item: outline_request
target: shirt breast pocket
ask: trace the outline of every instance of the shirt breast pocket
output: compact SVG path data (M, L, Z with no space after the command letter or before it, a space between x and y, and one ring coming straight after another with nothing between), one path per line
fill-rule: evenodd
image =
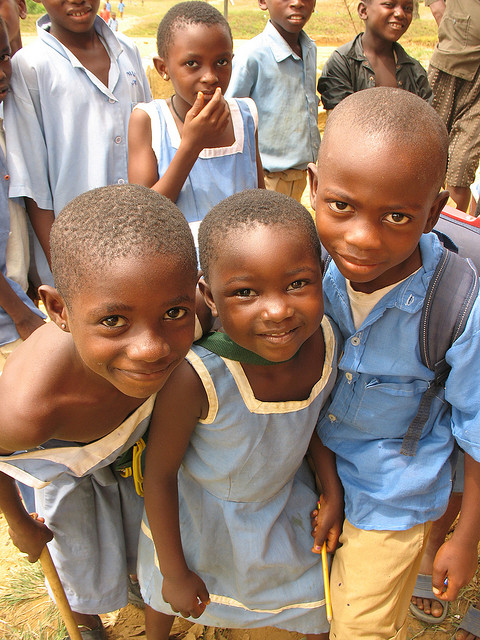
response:
M421 380L415 380L408 382L386 382L373 378L365 384L358 403L354 418L354 426L359 430L381 438L402 438L405 434L410 423L416 415L421 398L428 387L428 382Z
M470 44L471 36L470 17L451 15L446 15L442 20L439 29L439 40L438 47L439 51L447 51L445 52L460 51Z

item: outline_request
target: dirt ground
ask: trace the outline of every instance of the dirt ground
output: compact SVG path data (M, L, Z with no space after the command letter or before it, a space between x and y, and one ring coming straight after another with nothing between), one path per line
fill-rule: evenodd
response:
M52 622L52 611L56 612L48 597L37 567L29 564L15 548L8 537L5 519L0 515L0 640L61 640L64 635L58 632L59 622L55 614ZM301 635L270 628L255 630L241 630L209 629L197 624L192 625L186 621L180 620L173 626L172 635L176 640L264 640L301 640ZM479 576L477 571L477 576L469 587L464 590L462 596L450 606L450 613L444 623L435 627L429 627L409 616L408 623L408 640L419 638L426 640L446 640L452 638L459 621L478 591L478 580ZM130 605L122 609L101 617L107 630L108 640L146 640L143 611ZM38 573L37 580L31 579L31 585L27 582L30 599L24 601L21 593L26 587L18 585L26 581L33 572ZM17 602L11 603L7 602L18 598Z

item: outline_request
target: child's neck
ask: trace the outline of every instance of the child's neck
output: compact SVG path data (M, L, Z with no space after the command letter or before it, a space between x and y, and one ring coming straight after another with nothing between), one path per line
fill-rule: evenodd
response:
M373 34L367 29L362 38L362 46L365 54L375 74L375 86L384 86L397 87L396 74L396 64L393 46L392 42L378 37Z
M75 33L62 28L52 22L50 29L50 33L68 49L72 52L82 65L92 73L107 87L110 64L110 58L94 27L83 33Z
M280 402L305 400L309 397L313 387L322 375L325 357L325 343L322 329L320 326L315 333L305 342L294 357L288 361L269 366L256 365L241 363L243 369L256 399L265 402Z
M277 25L273 23L271 24L276 28L278 32L287 43L294 52L302 59L302 51L300 43L300 33L290 33L286 31Z

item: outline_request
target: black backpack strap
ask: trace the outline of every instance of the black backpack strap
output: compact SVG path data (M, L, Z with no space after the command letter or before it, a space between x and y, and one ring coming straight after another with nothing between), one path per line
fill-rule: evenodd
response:
M401 454L414 457L425 423L429 418L431 403L439 389L443 387L448 376L450 368L445 359L445 354L452 344L463 332L479 288L478 275L470 260L463 258L444 248L442 256L430 282L423 307L419 335L420 350L423 363L434 372L435 377L422 397L416 416L409 426L402 443Z

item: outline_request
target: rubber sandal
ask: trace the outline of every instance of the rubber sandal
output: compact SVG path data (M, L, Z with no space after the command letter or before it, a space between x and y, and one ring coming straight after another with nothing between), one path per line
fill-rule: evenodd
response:
M441 616L437 617L426 613L421 609L412 603L410 603L409 609L413 616L424 623L431 624L439 624L444 621L448 613L449 603L438 599L433 592L432 587L432 575L418 574L414 590L412 596L434 600L440 603L443 609Z
M79 626L80 635L82 636L82 640L106 640L107 636L102 622L99 616L97 614L95 617L98 621L98 626L93 629L90 629L84 626ZM70 640L70 636L68 634L63 640Z
M459 625L456 631L463 630L475 636L480 638L480 610L472 606L470 606Z
M133 580L128 574L128 602L138 608L143 609L145 608L145 603L142 597L140 589L139 582Z

